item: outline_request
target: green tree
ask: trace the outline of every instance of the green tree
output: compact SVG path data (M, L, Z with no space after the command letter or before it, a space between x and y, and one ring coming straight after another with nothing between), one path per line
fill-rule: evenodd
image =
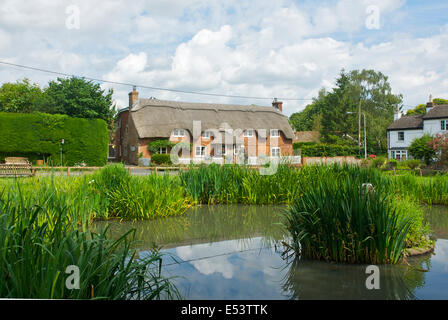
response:
M319 92L318 97L313 99L312 103L306 106L304 110L300 112L294 113L290 116L289 121L292 128L298 131L309 131L314 130L320 126L320 121L315 119L321 114L322 104L323 98L325 97L326 93L325 89L321 89Z
M446 99L438 98L434 98L436 99L433 99L434 104L437 105L441 105L448 104L448 100Z
M387 144L386 129L393 121L393 114L397 107L402 104L402 96L393 94L387 76L374 70L355 70L348 72L342 70L337 79L335 88L327 92L321 91L318 97L301 113L292 115L290 121L295 130L307 130L315 125L315 119L320 117L321 134L324 142L342 144L356 144L359 133L358 116L359 101L361 100L362 112L366 114L367 130L367 144L369 152L378 153L385 153ZM363 127L360 134L363 135ZM362 118L362 127L364 122Z
M415 115L424 114L426 113L426 104L420 104L413 109L408 110L406 114L407 116L411 115Z
M427 164L429 164L431 160L432 159L436 156L436 152L435 149L429 144L433 141L433 137L430 135L426 134L419 138L414 139L408 149L410 155L416 159L422 160Z
M43 96L41 90L37 84L31 84L29 80L26 78L21 81L17 81L16 83L4 83L0 88L0 111L6 112L27 113L38 111L42 108L43 102Z
M115 112L115 107L112 101L113 90L109 89L107 93L99 85L81 78L71 77L73 78L58 78L57 81L50 81L48 87L44 90L45 104L44 112L52 114L65 114L72 117L85 118L97 118L105 120L111 129L113 123L113 119Z
M412 115L425 114L426 112L426 104L419 104L414 108L407 111L406 115ZM448 104L448 100L440 98L436 98L432 100L435 105L443 105Z

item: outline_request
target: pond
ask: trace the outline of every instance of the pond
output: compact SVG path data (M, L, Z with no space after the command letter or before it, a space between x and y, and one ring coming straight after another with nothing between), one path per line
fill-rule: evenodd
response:
M252 300L265 299L448 299L448 207L425 207L426 219L432 224L433 236L437 239L434 253L408 258L408 264L396 265L380 265L380 289L368 290L365 284L368 276L365 265L350 265L301 260L284 257L282 241L286 240L286 233L281 224L281 213L286 207L274 206L215 205L194 207L185 216L141 222L97 222L94 227L102 227L108 223L112 235L118 235L131 228L136 228L137 245L142 257L156 242L167 255L164 259L162 269L166 276L172 276L184 299L248 299Z

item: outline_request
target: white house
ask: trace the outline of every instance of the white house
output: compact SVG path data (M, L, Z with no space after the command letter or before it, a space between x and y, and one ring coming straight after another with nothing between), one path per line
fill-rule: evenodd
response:
M387 129L388 153L388 157L399 160L403 159L407 159L411 157L408 153L408 148L415 138L419 138L426 134L434 135L438 133L446 133L448 129L448 105L435 105L430 95L430 100L426 105L426 113L424 114L408 116L402 116L398 111L394 116L394 121Z

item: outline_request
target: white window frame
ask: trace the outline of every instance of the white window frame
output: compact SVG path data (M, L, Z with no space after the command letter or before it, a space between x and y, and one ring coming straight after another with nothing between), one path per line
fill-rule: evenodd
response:
M195 156L198 157L205 157L206 146L196 146L195 149ZM198 150L200 150L200 152L198 155Z
M168 154L168 148L166 147L159 147L159 154Z
M255 134L254 129L246 129L244 132L244 137L254 137Z
M400 131L398 132L397 133L397 137L398 141L405 141L405 133L404 131ZM400 139L400 133L402 133L403 137L403 139Z
M407 150L391 150L391 158L392 158L396 160L406 160L408 159L408 155Z
M440 121L441 125L441 131L445 131L447 130L448 120L442 120Z
M280 130L276 129L271 129L270 132L270 137L275 138L279 138L280 136ZM275 133L277 134L272 134Z
M209 140L211 136L211 132L209 131L204 131L202 134L202 138L208 140Z
M174 129L173 132L173 137L184 137L185 135L185 129Z
M280 157L281 155L281 151L280 147L272 147L271 150L271 156L274 157Z

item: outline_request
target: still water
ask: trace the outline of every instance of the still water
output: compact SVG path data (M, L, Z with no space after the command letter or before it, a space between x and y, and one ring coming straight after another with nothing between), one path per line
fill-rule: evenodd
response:
M113 234L119 234L131 228L135 228L141 257L156 244L167 254L164 259L162 269L166 276L172 276L184 299L384 299L448 299L448 207L435 207L425 208L427 220L432 224L433 236L437 239L434 253L408 259L408 264L392 266L380 266L380 290L368 290L365 285L368 276L365 265L351 265L337 264L314 261L303 261L284 257L282 241L286 240L286 234L281 224L281 214L285 207L277 206L250 206L234 205L230 206L204 206L192 208L185 216L133 223L128 222L116 223L107 222ZM101 227L104 223L97 223L95 227Z

